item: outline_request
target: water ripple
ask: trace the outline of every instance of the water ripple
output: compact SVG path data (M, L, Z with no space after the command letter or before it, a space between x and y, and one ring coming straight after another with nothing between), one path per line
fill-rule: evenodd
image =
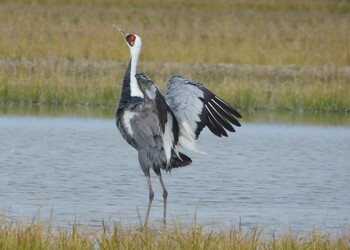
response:
M199 144L202 150L209 154L204 155L187 152L193 159L193 163L188 167L174 170L170 175L164 173L164 179L169 192L168 221L179 221L190 224L196 215L197 222L204 224L216 224L223 225L241 222L246 225L261 225L276 230L283 230L287 226L297 230L306 230L314 227L339 229L349 224L350 215L350 131L349 127L333 127L261 124L246 124L235 134L227 138L217 138L206 131L200 137ZM138 164L136 151L126 144L115 127L113 120L106 119L1 116L0 124L0 211L18 218L31 218L40 211L43 217L49 216L52 211L56 222L65 225L72 223L78 219L81 223L98 224L103 220L122 220L127 223L139 223L137 208L144 215L148 200L148 190L143 174ZM150 217L153 223L160 223L162 214L162 202L161 189L157 179L153 174L152 181L156 195Z

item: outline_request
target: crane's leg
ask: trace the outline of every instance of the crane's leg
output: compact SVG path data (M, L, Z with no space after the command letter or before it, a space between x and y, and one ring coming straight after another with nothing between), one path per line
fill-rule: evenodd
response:
M150 176L146 176L146 179L149 191L149 201L145 219L144 226L147 227L148 220L150 211L152 205L153 197L154 199L154 194L151 183L150 178Z
M164 183L162 179L162 177L159 173L158 177L163 190L163 232L166 228L166 215L167 199L168 193L165 187Z

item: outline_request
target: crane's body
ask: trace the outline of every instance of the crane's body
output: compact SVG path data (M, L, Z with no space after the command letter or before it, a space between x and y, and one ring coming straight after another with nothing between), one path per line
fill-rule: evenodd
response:
M164 97L153 84L148 87L146 83L151 83L151 80L146 76L142 74L136 74L136 78L142 87L140 89L144 96L144 98L128 96L126 98L122 94L116 115L116 124L122 135L125 140L138 151L138 155L141 167L146 177L150 176L149 170L153 169L158 176L161 169L169 171L175 167L184 166L190 163L190 158L177 151L177 145L179 137L179 130L178 123L173 113L167 103Z
M203 128L207 126L211 132L218 136L227 136L226 130L233 132L235 131L232 125L241 126L236 117L241 118L240 114L234 109L199 83L191 81L182 76L172 76L168 83L165 97L145 74L136 72L137 61L141 50L141 38L134 34L128 34L119 29L125 35L125 39L130 49L130 61L124 76L122 89L116 116L116 124L124 139L138 151L138 157L141 168L146 178L149 191L149 203L145 220L145 224L147 224L149 213L154 195L150 179L150 168L154 171L159 178L163 191L163 204L164 208L163 221L164 227L166 223L167 192L161 174L161 170L171 171L171 169L189 165L192 161L189 157L179 151L179 145L194 151L199 151L196 146L196 141Z

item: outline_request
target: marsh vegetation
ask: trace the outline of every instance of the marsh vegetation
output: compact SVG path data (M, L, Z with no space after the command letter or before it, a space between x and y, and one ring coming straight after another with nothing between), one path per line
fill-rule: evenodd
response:
M182 226L178 224L171 225L167 231L163 232L158 227L148 228L125 226L118 224L111 226L107 226L102 223L100 227L93 229L75 224L68 228L64 228L54 227L50 221L45 221L33 219L32 223L13 223L4 218L0 218L0 248L5 250L10 249L85 249L288 249L303 250L308 249L329 250L333 249L344 250L349 249L350 245L350 238L347 232L337 236L333 236L329 234L316 231L301 235L296 234L291 231L281 235L277 235L272 232L265 234L261 228L254 228L250 230L246 230L240 225L224 231L212 231L195 224L192 226Z
M204 83L239 109L306 110L349 112L350 103L350 43L349 39L350 5L348 1L267 1L263 0L251 2L241 1L171 1L163 2L158 0L138 1L63 1L22 1L0 2L0 30L1 34L0 59L0 103L5 104L11 103L69 105L73 104L114 106L119 96L120 84L129 56L125 43L110 25L115 24L142 37L144 46L141 54L139 70L148 73L163 90L170 74L182 74Z

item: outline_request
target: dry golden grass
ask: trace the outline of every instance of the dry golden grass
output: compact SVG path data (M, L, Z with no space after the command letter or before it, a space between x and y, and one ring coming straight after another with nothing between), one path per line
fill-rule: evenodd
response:
M335 249L340 250L345 250L350 248L350 238L349 231L345 230L340 235L332 235L328 233L319 232L315 230L308 233L296 233L291 231L279 234L265 232L260 228L245 229L240 225L222 231L208 230L201 226L195 224L191 226L182 226L178 224L171 225L164 233L160 228L154 227L145 229L117 224L113 226L106 226L102 224L99 228L91 228L74 224L68 229L52 226L53 221L34 220L29 224L18 222L14 223L3 217L0 220L0 248L4 250L21 249L44 249L46 250L55 249L128 249L238 249L242 250L249 249L291 249L298 250L304 249L331 250Z
M150 75L162 88L171 73L180 73L206 84L232 104L245 109L317 110L328 111L350 111L349 67L350 63L350 2L345 0L278 1L274 0L245 1L241 0L168 1L150 0L116 1L108 0L96 1L17 0L0 2L0 63L4 68L0 69L0 103L80 104L113 105L117 102L121 80L130 53L122 38L110 25L115 24L130 32L135 32L144 39L139 69Z
M146 61L166 61L216 63L263 64L274 65L305 64L318 65L322 64L343 66L350 64L350 36L349 32L350 14L350 3L346 1L274 1L262 0L253 2L224 0L216 1L162 1L158 0L112 1L11 1L0 4L0 20L1 40L0 53L1 57L39 58L46 57L58 59L66 58L73 59L113 60L124 61L128 59L128 52L121 38L110 26L114 23L130 32L135 32L143 38L144 46L141 60Z

